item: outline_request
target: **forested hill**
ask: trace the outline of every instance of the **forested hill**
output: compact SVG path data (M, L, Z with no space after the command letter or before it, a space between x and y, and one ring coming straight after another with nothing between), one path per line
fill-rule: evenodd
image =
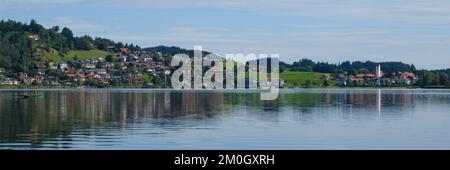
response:
M52 58L53 60L63 58L70 50L96 50L104 52L112 52L120 48L127 48L131 50L141 49L139 46L124 44L120 42L117 43L111 40L103 38L93 38L87 35L79 37L74 36L73 32L68 28L63 28L61 29L57 26L47 29L33 20L28 24L10 20L6 21L2 20L0 23L0 67L2 67L17 72L28 72L34 69L37 64L44 64Z
M145 48L142 50L150 52L159 52L165 55L172 56L178 54L186 54L190 56L194 56L194 50L189 50L173 46L158 46L156 47ZM202 52L204 56L210 54L210 52L204 51Z
M392 73L393 72L415 72L417 68L413 65L407 64L400 62L380 62L364 61L366 62L356 61L353 62L347 61L337 64L325 62L315 62L309 59L302 59L292 64L285 64L284 67L290 70L296 71L307 72L331 73L344 73L353 74L362 73L375 72L376 65L380 64L384 72Z

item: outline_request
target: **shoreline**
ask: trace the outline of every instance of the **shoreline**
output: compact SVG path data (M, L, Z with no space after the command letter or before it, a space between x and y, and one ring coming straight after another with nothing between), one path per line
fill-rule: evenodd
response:
M0 91L35 91L33 90L42 91L65 91L63 90L72 91L121 91L119 90L130 91L222 91L220 92L235 91L239 92L246 91L266 91L261 89L184 89L162 88L156 88L134 87L121 87L99 88L91 88L69 87L38 87L18 88L10 87L8 88L0 87ZM379 88L373 87L334 87L330 88L280 88L279 91L292 91L299 90L304 91L327 90L384 90L450 90L450 87L445 87L439 88L433 87L429 88L411 87L383 87Z

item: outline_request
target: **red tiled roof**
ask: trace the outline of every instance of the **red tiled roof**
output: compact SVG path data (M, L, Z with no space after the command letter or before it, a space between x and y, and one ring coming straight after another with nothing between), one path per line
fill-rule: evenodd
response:
M70 78L74 78L78 76L75 74L68 74L66 75Z
M123 52L128 52L128 48L121 48L119 49Z

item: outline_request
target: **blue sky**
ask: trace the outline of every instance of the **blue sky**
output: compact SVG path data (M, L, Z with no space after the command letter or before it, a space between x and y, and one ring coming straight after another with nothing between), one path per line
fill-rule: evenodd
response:
M122 0L0 0L0 19L11 19L28 22L33 18L47 27L55 25L70 27L76 35L85 35L98 36L148 47L160 45L173 45L191 49L195 45L202 45L204 49L223 55L230 53L278 53L284 61L290 62L305 58L310 58L316 61L327 61L336 63L344 60L399 61L415 64L419 68L433 69L438 68L450 68L450 1L444 0L244 0L240 1L236 0Z

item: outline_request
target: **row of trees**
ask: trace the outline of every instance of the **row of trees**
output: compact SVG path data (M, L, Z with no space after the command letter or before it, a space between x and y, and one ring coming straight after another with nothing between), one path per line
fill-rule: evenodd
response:
M353 74L364 73L375 72L375 67L377 64L381 64L383 71L388 73L395 72L412 72L416 71L415 65L410 65L399 62L385 62L377 63L369 61L364 62L358 61L353 62L347 61L337 64L330 63L326 62L315 62L309 59L301 59L301 60L290 65L288 64L284 66L293 71L311 72L328 73L340 73Z
M417 76L418 74L419 80L416 85L419 86L423 87L436 86L449 86L450 84L450 76L449 78L450 73L450 69L445 69L447 70L431 70L433 71L425 70L421 70L416 72Z

